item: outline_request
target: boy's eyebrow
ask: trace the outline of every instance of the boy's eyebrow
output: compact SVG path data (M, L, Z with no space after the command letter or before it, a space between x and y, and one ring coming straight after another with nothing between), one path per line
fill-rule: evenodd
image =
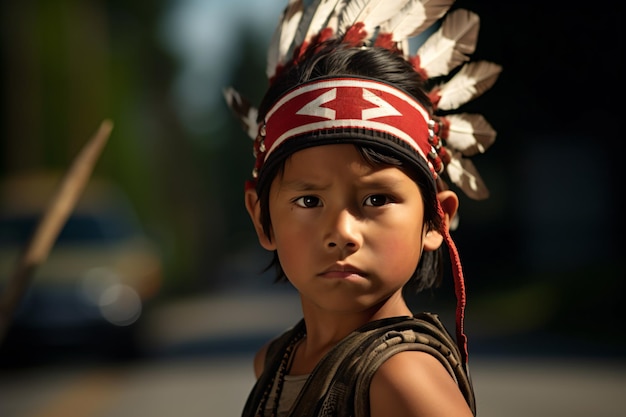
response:
M293 180L289 181L281 181L281 188L285 188L300 191L322 190L328 188L328 185L323 185L306 181L300 180Z
M371 188L392 188L401 181L394 179L378 179L368 180L366 179L362 181L364 185Z
M362 177L361 181L365 185L369 187L376 188L393 188L397 184L401 182L401 180L397 178L389 176L379 172L373 175L369 176Z

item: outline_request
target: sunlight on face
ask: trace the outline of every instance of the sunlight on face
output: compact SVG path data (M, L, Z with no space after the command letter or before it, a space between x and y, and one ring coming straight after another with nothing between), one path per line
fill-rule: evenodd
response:
M415 182L397 167L372 166L367 163L353 145L325 145L298 151L286 161L283 175L278 175L273 181L270 194L270 212L272 227L272 238L285 274L303 296L322 308L330 310L356 310L368 308L398 292L415 271L423 247L423 204L420 191Z

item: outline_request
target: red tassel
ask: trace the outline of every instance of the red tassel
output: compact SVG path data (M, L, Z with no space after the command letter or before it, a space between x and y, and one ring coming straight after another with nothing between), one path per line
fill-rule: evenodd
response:
M439 93L440 89L436 88L428 92L428 96L433 106L433 111L437 109L439 101L440 101L441 97Z
M450 122L447 118L443 117L439 118L439 122L441 125L441 132L440 137L444 140L446 140L449 136L450 126Z
M294 50L294 54L293 61L297 63L302 59L306 52L308 48L312 45L317 45L318 49L322 43L332 38L333 34L333 29L327 26L314 36L312 37L310 41L304 41L299 47Z
M421 60L419 56L415 55L411 57L410 56L409 61L412 65L414 69L421 77L423 81L427 80L428 76L426 72L421 66Z
M333 34L333 29L329 27L326 27L317 34L314 42L312 43L321 43L326 41L332 38Z
M391 50L395 52L397 49L395 45L395 42L393 42L391 33L384 33L378 35L375 41L375 46L382 47Z
M344 42L353 46L361 46L364 42L368 34L364 29L364 23L360 22L357 22L349 28L345 35L343 39Z
M464 277L458 251L450 235L448 228L446 226L443 233L447 245L451 261L452 270L454 279L454 285L457 302L456 309L456 336L457 342L464 364L468 363L468 342L467 337L464 331L464 321L466 302L466 293ZM440 216L444 217L444 213L440 203L438 206Z

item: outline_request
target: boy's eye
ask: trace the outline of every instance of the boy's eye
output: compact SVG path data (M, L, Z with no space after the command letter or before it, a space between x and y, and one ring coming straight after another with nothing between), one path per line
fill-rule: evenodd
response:
M314 207L316 207L320 205L320 200L318 197L310 196L304 196L295 200L295 204L301 207L309 208Z
M384 195L380 194L378 195L374 195L367 197L364 203L367 206L382 206L389 203L389 198Z

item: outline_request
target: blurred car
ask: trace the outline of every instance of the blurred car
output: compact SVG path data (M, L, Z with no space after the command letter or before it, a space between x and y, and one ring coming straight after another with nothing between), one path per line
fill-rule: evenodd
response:
M45 262L35 269L31 282L12 318L12 323L0 347L3 361L35 354L43 358L61 352L68 354L93 353L119 356L134 353L137 324L146 303L157 294L162 280L162 261L155 243L145 235L127 196L112 183L102 179L92 178L83 192L79 201L60 233ZM0 192L0 292L4 289L20 255L26 246L60 183L60 176L45 174L31 174L4 179Z

